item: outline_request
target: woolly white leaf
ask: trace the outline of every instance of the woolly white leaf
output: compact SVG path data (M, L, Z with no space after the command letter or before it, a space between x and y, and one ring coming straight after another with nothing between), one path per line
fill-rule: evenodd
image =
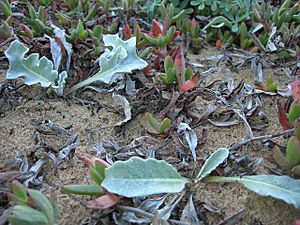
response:
M61 96L63 95L64 88L66 83L67 73L68 72L64 71L63 72L59 74L57 82L57 85L53 84L52 83L52 88L55 93Z
M91 77L77 84L70 89L69 88L68 94L82 87L90 84L96 81L99 81L107 84L111 84L115 81L114 76L118 74L128 73L132 73L133 70L139 70L143 69L148 65L147 62L137 56L136 51L136 39L137 38L133 37L128 40L124 41L117 35L104 35L103 40L106 46L112 46L112 51L107 50L99 58L100 71Z
M40 83L42 87L48 87L54 82L58 75L58 72L55 70L53 70L53 63L45 57L39 58L39 54L35 53L31 54L26 58L24 58L25 54L30 50L17 40L14 40L5 52L5 54L9 61L9 69L7 73L7 79L15 79L24 75L25 79L25 84L30 85Z
M66 37L65 32L66 31L62 30L54 25L52 25L53 30L56 37L59 39L67 54L67 58L66 69L68 71L70 66L72 51L72 44L71 44L66 41ZM50 40L50 45L52 57L52 59L54 63L54 67L57 71L61 63L62 57L62 52L61 45L58 44L55 38L49 37L48 35L44 35Z
M209 177L205 179L205 182L232 182L236 181L242 184L247 188L252 191L262 196L271 196L278 199L282 200L289 204L292 204L295 208L300 208L300 179L293 179L288 176L266 175L256 175L254 176L232 177Z
M192 153L192 154L194 161L195 163L196 161L196 154L197 140L197 136L196 134L191 128L188 124L184 123L180 123L178 127L178 133L179 133L183 132L186 140Z
M164 161L150 158L145 160L137 157L132 157L127 161L123 162L119 161L113 164L113 166L105 169L105 178L101 185L104 188L109 192L117 194L122 196L129 197L133 197L144 196L161 193L173 193L180 192L188 181L187 179L180 176L174 168L169 164Z
M25 54L30 50L23 45L20 41L16 40L11 43L9 47L5 52L5 54L9 61L9 67L6 78L9 79L15 79L21 77L25 77L25 84L30 85L39 83L43 87L48 87L52 85L53 88L58 90L59 89L58 93L62 93L62 92L67 75L65 71L59 75L58 86L55 86L55 82L58 76L57 70L53 70L53 63L45 57L39 58L39 53L34 53L30 54L26 59Z
M207 176L215 169L227 158L229 154L229 150L225 148L221 148L216 151L206 160L199 173L197 177L197 181L199 181L206 177Z

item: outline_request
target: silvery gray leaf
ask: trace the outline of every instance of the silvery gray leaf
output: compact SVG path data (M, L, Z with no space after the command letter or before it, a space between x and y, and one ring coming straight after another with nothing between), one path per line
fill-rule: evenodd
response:
M120 126L127 122L131 119L131 105L130 107L129 103L125 97L118 94L113 93L112 98L113 96L114 101L118 104L121 105L124 111L124 113L126 117L125 119L115 124L115 126Z
M130 225L130 223L124 220L120 214L116 212L113 212L112 215L114 221L116 225Z
M193 201L192 196L191 194L187 203L182 212L182 214L180 220L181 221L186 222L190 224L196 225L200 225L200 221L197 214Z
M184 193L182 195L178 197L177 195L163 208L159 210L157 210L153 219L153 220L157 219L166 221L169 220L170 217L172 212L177 205L181 200L183 197ZM152 222L154 225L153 221Z
M232 109L242 120L246 129L247 133L247 138L251 138L254 137L252 130L248 122L244 112L238 109Z
M139 208L149 213L150 213L154 214L160 207L164 202L165 200L169 195L170 194L166 194L161 197L156 199L148 199L144 201L140 204L138 208Z
M67 53L66 71L68 71L70 67L72 52L73 52L72 48L72 44L66 41L66 38L65 31L54 25L51 25L51 26L53 29L55 35L61 42ZM62 47L58 46L60 49L60 56L61 54L61 48ZM56 46L57 44L55 40ZM52 49L51 47L51 51L52 53ZM59 65L58 65L57 69L58 69ZM60 64L60 62L58 63ZM54 61L54 58L53 59Z
M135 213L131 212L124 212L122 215L122 219L130 223L131 224L147 224L151 223L151 219L149 218L138 217Z
M264 27L262 23L258 23L253 29L253 30L250 31L253 33L255 33Z
M226 121L214 121L210 119L208 119L209 122L215 126L220 127L226 127L238 125L240 122L238 120Z
M274 43L273 40L275 38L273 38L276 33L277 29L277 28L275 25L271 30L269 36L268 41L266 46L269 51L270 49L270 52L273 52L277 50L277 48Z
M56 38L53 38L47 35L44 36L50 40L50 47L52 58L53 63L54 65L54 69L57 70L58 70L59 67L61 63L62 57L62 53L61 48L57 43L55 39Z
M126 74L125 77L125 82L126 86L125 88L126 92L128 95L133 97L133 95L134 97L137 91L135 87L135 80L134 82L128 74Z
M181 122L178 126L177 131L179 133L183 133L191 151L195 163L197 159L195 158L197 157L196 154L197 140L197 136L196 134L191 128L188 124L184 123Z
M42 167L45 162L44 160L40 159L29 169L29 172L32 172L33 174L32 176L24 181L24 185L27 186L28 186L29 183L33 182L36 178Z

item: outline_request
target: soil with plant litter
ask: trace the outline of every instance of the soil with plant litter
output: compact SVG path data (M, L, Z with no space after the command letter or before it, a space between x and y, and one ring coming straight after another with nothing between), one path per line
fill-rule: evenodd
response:
M77 157L83 153L96 154L91 142L92 135L97 143L99 131L102 139L116 142L120 146L128 145L135 139L147 134L147 130L151 130L145 122L144 115L147 108L133 108L133 118L121 127L114 126L117 122L121 121L124 117L122 108L113 100L110 93L96 93L92 91L85 91L78 97L59 98L45 95L43 90L36 86L22 86L5 102L3 97L0 102L1 117L0 122L0 156L1 164L5 164L17 155L25 155L33 161L34 157L46 159L46 164L41 171L45 180L41 188L48 193L49 187L53 187L57 195L60 210L61 224L79 224L96 213L81 205L79 201L60 191L63 185L90 182L88 167ZM218 224L229 216L234 222L225 224L278 225L292 224L295 220L300 218L300 211L281 201L268 197L261 197L238 184L233 183L229 184L200 184L193 195L195 207L203 224ZM42 150L38 150L33 156L32 152L36 149L34 135L37 127L31 120L49 120L64 127L71 125L70 132L77 135L80 140L73 157L55 167L51 161ZM197 149L197 156L204 159L217 149L223 147L227 147L245 138L246 132L244 124L238 117L233 117L241 122L237 125L226 127L216 127L206 120L194 129L200 142L204 141ZM268 174L272 169L276 171L279 169L272 160L272 149L258 141L249 144L240 148L236 155L247 154L250 163L259 158L263 160L255 170L254 174ZM181 164L178 158L178 148L174 143L170 143L155 152L156 158L163 159L172 164L178 169L180 173L190 178L197 175L200 165L195 166L191 160L185 164ZM253 131L255 136L270 134L282 131L278 121L278 113L276 107L276 101L282 97L261 95L262 110L267 117L268 126L259 131ZM250 83L254 83L255 77L247 66L233 73L233 79L237 85L242 79ZM216 80L226 80L226 63L221 63L219 72L211 74L203 80L202 85L207 85ZM215 101L198 96L191 106L191 110L200 114L204 112L209 104ZM207 56L222 54L219 50L212 47L198 55L188 55L191 65L199 63L199 60ZM45 135L42 137L54 146L59 146L66 142L66 137L60 134L55 135ZM1 85L8 83L14 87L20 86L23 81L5 81L5 70L1 70ZM284 75L282 71L277 69L273 71L269 69L264 71L264 75L273 72L275 81L280 81ZM176 209L174 217L179 218L187 199L183 200ZM136 148L130 155L148 155L142 149ZM274 138L275 142L286 145L287 141L284 137ZM180 154L191 157L190 149L181 150ZM227 165L228 173L240 169L232 165ZM105 224L114 224L109 216L101 221ZM222 107L208 118L212 119L222 112ZM87 99L93 101L93 104L84 103L79 99ZM106 149L106 155L110 156L114 154L110 149ZM122 200L120 204L131 205L130 201ZM124 154L124 161L130 157ZM263 123L266 121L256 121L256 123ZM240 216L236 213L242 210Z

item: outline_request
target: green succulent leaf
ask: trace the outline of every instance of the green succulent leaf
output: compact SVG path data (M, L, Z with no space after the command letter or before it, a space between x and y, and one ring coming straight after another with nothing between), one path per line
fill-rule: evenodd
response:
M8 219L11 225L49 225L47 218L44 214L39 211L34 209L27 206L24 206L18 205L14 207L13 211L13 215L8 218L10 219Z
M97 184L76 184L72 185L67 185L63 187L63 190L66 192L78 195L83 195L96 196L100 196L104 194L104 190Z
M206 177L207 176L214 170L227 158L229 154L229 150L225 148L221 148L216 151L206 160L199 173L197 176L197 181L199 181Z
M267 90L270 92L276 92L277 90L277 85L278 87L277 83L274 82L273 78L272 73L270 73L268 78L267 81Z
M124 162L119 161L113 164L112 167L105 169L105 178L101 185L109 192L123 196L128 197L148 196L149 195L163 193L173 193L180 192L188 181L187 179L180 176L177 172L174 167L164 161L148 158L150 159L142 159L137 157L133 157L128 160Z
M294 100L290 107L288 115L289 122L292 123L300 116L300 103L298 103L298 102Z
M12 184L13 200L17 202L24 203L22 204L27 204L28 200L28 197L25 189L22 184L17 181L13 181Z
M286 149L286 159L290 162L292 166L295 166L300 163L300 142L298 138L294 136L292 136L289 140Z
M54 214L54 212L51 204L47 198L39 191L31 189L28 190L30 196L36 204L41 210L43 214L47 217L49 224L54 224L55 219Z
M59 225L59 209L57 200L56 195L53 188L52 190L51 188L50 197L50 203L53 209L54 215L54 221L55 225Z
M171 120L168 118L166 118L160 123L155 119L151 113L146 113L146 115L145 116L148 123L152 128L156 130L156 132L160 134L161 133L163 133L166 129L170 127L171 123Z
M292 164L286 159L278 147L279 146L275 146L273 152L273 156L276 163L282 168L286 170L290 170L292 168Z
M238 182L240 183L250 190L262 196L271 196L278 199L282 200L289 204L292 204L295 208L300 208L300 180L290 178L289 176L265 175L258 175L254 176L232 177L208 177L203 181L211 183L213 182L217 182L221 183L226 182Z
M224 25L230 28L232 28L232 24L231 23L228 19L223 16L218 16L214 18L202 29L205 30L210 27L217 28L223 27Z
M96 161L95 162L92 166L91 164L90 171L90 175L93 180L97 185L101 185L102 181L104 180L105 174L105 169L106 167L102 164Z

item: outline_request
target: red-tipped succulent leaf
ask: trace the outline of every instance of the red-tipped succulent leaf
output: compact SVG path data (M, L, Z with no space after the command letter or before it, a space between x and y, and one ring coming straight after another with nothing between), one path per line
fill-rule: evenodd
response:
M79 156L80 161L81 160L88 165L91 165L95 163L95 161L99 162L100 163L106 167L111 167L111 165L109 163L102 159L98 158L97 157L86 154Z
M300 77L297 77L292 83L292 93L293 99L297 101L298 102L300 102Z
M124 36L126 40L131 38L132 34L132 32L130 27L127 23L124 27Z
M163 29L161 24L157 21L154 19L153 19L152 23L152 27L154 35L157 36L160 34L162 34L162 29Z

